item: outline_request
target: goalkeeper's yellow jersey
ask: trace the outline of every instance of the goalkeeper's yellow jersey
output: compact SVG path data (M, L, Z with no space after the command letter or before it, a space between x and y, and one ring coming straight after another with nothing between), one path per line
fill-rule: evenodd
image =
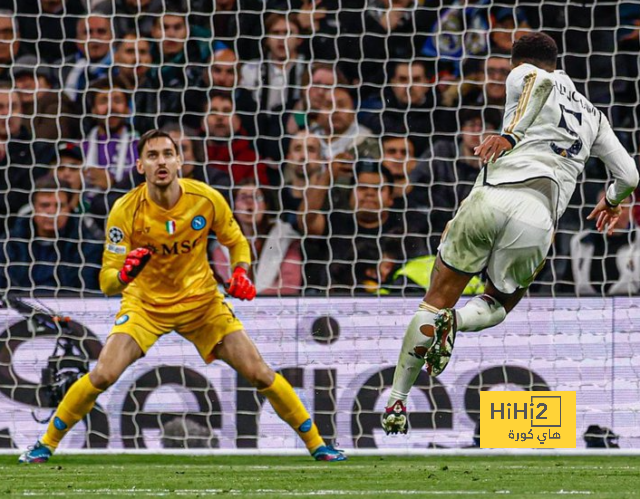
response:
M173 307L179 305L179 311L187 311L198 306L219 292L209 264L207 251L208 234L214 231L219 242L230 249L232 265L242 262L251 263L250 247L233 216L232 212L223 196L205 183L187 179L179 179L182 193L176 205L169 210L165 210L149 198L146 183L141 184L116 202L109 215L100 281L102 291L108 295L118 293L122 288L117 276L123 265L127 254L133 249L144 247L150 248L153 253L150 260L138 276L122 291L123 299L132 298L140 302L144 308Z

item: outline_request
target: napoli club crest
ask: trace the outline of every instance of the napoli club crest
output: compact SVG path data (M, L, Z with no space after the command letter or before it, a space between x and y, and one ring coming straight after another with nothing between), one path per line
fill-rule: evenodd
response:
M201 215L198 215L193 218L191 225L192 229L197 230L202 230L206 225L206 221L205 217Z

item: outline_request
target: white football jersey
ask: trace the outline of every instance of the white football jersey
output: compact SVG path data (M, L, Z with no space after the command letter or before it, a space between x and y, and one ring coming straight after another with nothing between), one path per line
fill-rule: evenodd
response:
M606 117L577 90L574 84L564 71L558 70L551 73L530 64L523 64L512 70L506 81L507 89L505 111L502 134L512 143L513 149L487 165L481 175L483 183L495 186L503 184L519 184L538 178L550 178L558 187L554 202L556 219L560 217L565 210L574 191L577 179L583 171L585 163L591 155L599 157L614 177L614 181L607 191L607 199L613 203L619 203L631 193L638 183L638 175L635 163L617 139Z

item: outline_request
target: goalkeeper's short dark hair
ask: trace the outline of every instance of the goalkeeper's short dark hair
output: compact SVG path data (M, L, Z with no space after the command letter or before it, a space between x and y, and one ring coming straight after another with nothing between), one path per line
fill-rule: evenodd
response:
M527 34L523 36L513 44L511 57L514 64L522 62L528 62L538 66L548 66L555 69L558 53L557 45L553 38L541 32Z
M179 147L171 135L167 132L163 130L159 129L152 129L143 134L140 138L137 145L138 156L142 159L142 154L145 146L147 142L154 139L161 138L166 138L170 140L173 145L176 154L180 154L180 149Z

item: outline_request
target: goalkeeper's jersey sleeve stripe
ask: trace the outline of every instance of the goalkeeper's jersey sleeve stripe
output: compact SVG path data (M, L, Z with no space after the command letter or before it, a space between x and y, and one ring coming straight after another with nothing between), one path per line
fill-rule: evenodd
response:
M510 124L503 132L513 136L518 141L522 138L514 133L514 129L521 120L527 108L536 79L536 72L530 72L524 79L524 87L517 106L515 114Z

